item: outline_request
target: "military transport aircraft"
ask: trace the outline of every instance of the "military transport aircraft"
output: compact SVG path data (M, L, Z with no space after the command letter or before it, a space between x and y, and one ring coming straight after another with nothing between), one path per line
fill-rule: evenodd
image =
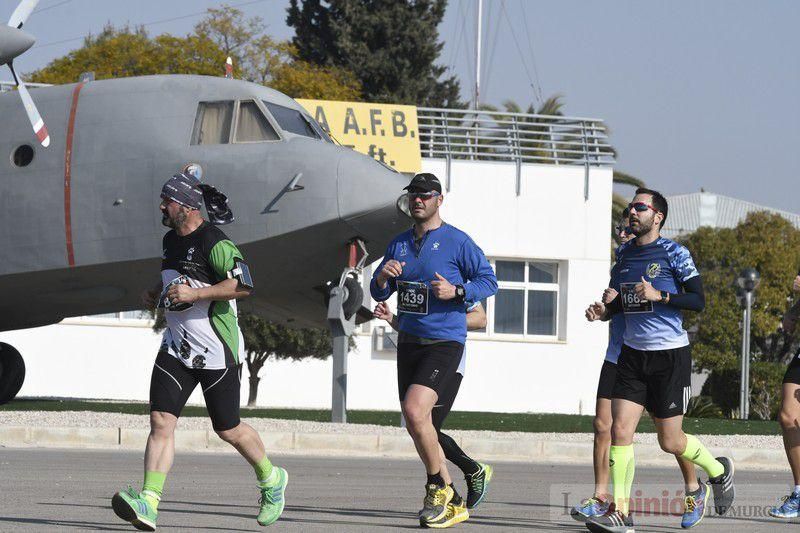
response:
M14 72L20 91L0 93L0 247L0 331L53 324L66 317L141 309L141 291L159 280L163 228L158 207L162 183L188 163L200 164L204 180L227 195L236 220L224 230L240 246L255 277L256 291L241 306L274 320L321 326L326 323L325 286L332 280L338 283L352 253L347 244L359 238L374 257L380 256L391 237L407 223L395 204L408 178L369 157L337 145L301 106L284 94L256 84L221 77L166 75L84 82L32 90L36 105ZM23 0L6 28L0 31L0 62L9 63L34 43L20 28L37 2ZM11 346L0 347L0 404L14 396L19 389L13 361L20 356ZM41 121L37 105L51 133L45 145Z

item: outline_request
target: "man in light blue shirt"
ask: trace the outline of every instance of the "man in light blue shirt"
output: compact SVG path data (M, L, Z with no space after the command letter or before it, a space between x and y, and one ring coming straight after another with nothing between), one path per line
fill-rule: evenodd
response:
M586 525L590 531L612 533L631 533L634 525L628 509L634 470L633 437L644 408L649 411L655 423L659 444L664 451L690 461L707 471L717 513L723 515L730 509L734 498L733 463L728 457L714 458L696 437L683 433L682 423L691 393L690 384L692 365L688 336L682 325L682 310L702 311L705 305L702 281L689 251L682 245L659 236L668 212L667 200L657 191L640 188L629 205L630 226L637 238L620 246L617 253L617 266L611 285L619 294L608 306L598 301L585 311L588 320L592 321L623 313L625 318L625 331L612 394L612 442L609 454L614 503L606 514L589 520ZM702 482L696 494L686 494L694 501L695 524L704 515L709 493L709 486Z

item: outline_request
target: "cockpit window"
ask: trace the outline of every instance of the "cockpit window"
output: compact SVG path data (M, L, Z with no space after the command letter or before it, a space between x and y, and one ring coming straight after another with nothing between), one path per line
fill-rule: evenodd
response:
M333 139L327 131L316 121L312 119L308 116L304 115L312 127L317 133L321 138L330 143L334 143Z
M275 130L254 101L240 101L236 130L235 142L254 142L279 140L280 138Z
M322 138L312 126L311 122L298 111L290 108L266 101L263 102L283 130L292 133L316 139Z
M200 102L198 108L191 140L191 145L220 144L226 144L229 142L233 111L234 101L220 101L218 102Z

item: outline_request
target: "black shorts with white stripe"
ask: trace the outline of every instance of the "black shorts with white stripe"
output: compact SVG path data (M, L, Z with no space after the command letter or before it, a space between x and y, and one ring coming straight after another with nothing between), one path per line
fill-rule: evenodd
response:
M611 398L628 400L644 406L650 414L657 418L668 418L685 414L691 394L691 379L692 363L690 346L664 350L636 350L624 344L617 365L617 374Z
M241 365L222 369L200 369L188 368L168 352L160 351L157 356L152 373L150 391L150 410L169 413L179 417L187 401L197 384L201 386L214 431L225 431L238 426L240 422L240 409Z

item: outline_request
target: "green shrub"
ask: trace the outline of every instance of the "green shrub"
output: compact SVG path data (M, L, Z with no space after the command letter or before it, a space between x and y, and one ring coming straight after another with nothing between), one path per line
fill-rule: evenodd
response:
M710 396L698 396L691 398L686 412L684 417L695 418L725 418L722 409L718 406L714 404Z
M782 385L782 379L786 366L780 363L758 361L751 364L750 373L750 418L770 420L776 419L779 408ZM739 411L740 370L736 368L714 369L703 386L702 395L710 397L713 403L727 415Z

